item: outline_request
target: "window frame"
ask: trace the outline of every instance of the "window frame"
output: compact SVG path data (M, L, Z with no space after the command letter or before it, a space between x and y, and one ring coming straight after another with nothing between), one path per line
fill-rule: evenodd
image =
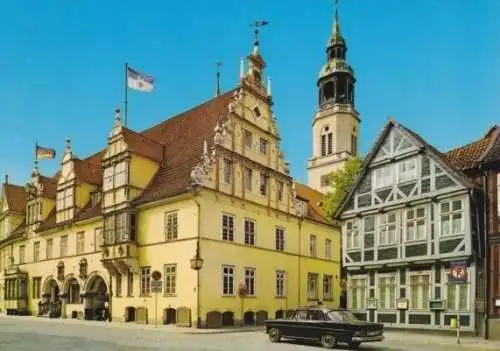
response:
M143 297L149 297L151 294L151 266L143 266L142 268L141 266L140 277L140 296Z
M178 271L176 263L170 263L164 265L164 295L167 296L175 296L176 294L177 288L176 290L177 284L177 275Z
M222 266L221 264L221 295L224 296L235 296L235 276L236 267L233 265L227 265L223 264ZM225 281L226 277L228 280L227 288L226 290Z
M332 258L332 240L328 238L326 239L325 240L325 259L331 260Z
M256 222L254 219L250 218L244 218L244 243L245 245L254 246L256 245Z
M310 300L315 300L319 299L319 273L313 272L308 272L307 275L307 299Z
M432 271L427 270L423 271L408 272L407 280L408 282L408 289L409 311L424 311L429 309L429 303L432 298L433 282L433 276ZM422 296L419 292L416 301L416 305L413 304L413 298L412 300L414 286L412 283L412 277L419 277L421 276L427 276L428 278L427 297L427 301L425 301L425 286L421 288Z
M68 243L69 241L67 233L66 235L64 235L60 236L59 243L60 241L60 257L64 257L68 256ZM64 251L63 253L63 249L64 247ZM63 244L64 241L64 246Z
M256 268L254 267L244 267L244 278L245 284L247 291L247 295L245 296L251 297L255 297L256 295L256 287L257 283L256 276Z
M377 168L372 171L373 175L372 180L372 185L373 189L380 189L393 187L394 181L394 168L390 165L384 165L384 166Z
M361 249L360 230L360 224L358 219L350 219L352 220L347 220L345 223L345 232L346 250L357 250ZM350 229L349 225L351 225Z
M333 275L331 274L323 274L323 299L329 301L333 300L333 294L334 284Z
M41 246L40 241L35 241L33 245L33 262L39 262L40 260L40 248Z
M465 213L466 215L465 207L465 203L464 199L460 198L453 198L451 199L447 199L438 203L438 207L439 229L439 234L440 238L447 238L452 237L461 236L465 235L466 230L465 225ZM460 223L461 225L460 232L454 232L453 217L459 214L460 216ZM443 218L448 216L448 233L445 234L444 227ZM453 207L454 203L460 202L460 210L454 210ZM449 210L444 212L442 211L445 204L448 204Z
M165 241L170 241L179 239L178 238L178 225L179 227L178 218L178 210L174 210L170 211L166 211L164 214L164 235Z
M253 133L247 129L244 129L243 136L243 145L246 147L244 148L252 149L253 147Z
M400 216L398 216L399 212L395 211L384 213L377 216L378 220L376 221L377 241L378 247L394 246L399 244L398 235L399 224L399 220ZM388 240L391 234L390 227L394 226L393 233L394 231L393 237L393 241ZM390 222L389 219L392 216L394 216L394 222ZM382 232L385 232L385 237L384 235L385 240L382 240L382 235L381 237ZM381 221L384 217L384 222Z
M269 146L269 142L267 139L260 137L259 142L259 152L263 155L267 155L268 153Z
M347 298L348 304L348 308L354 310L362 310L366 309L367 305L367 301L369 294L369 284L368 277L365 273L364 275L348 276L348 284L349 288L347 290L348 295ZM356 300L356 304L352 303ZM360 293L358 297L358 292Z
M233 174L234 164L232 160L227 158L223 158L223 162L222 171L223 172L222 179L223 183L228 184L232 184L233 180Z
M276 226L275 229L275 250L280 252L284 252L285 250L285 235L286 231L284 227Z
M77 255L85 253L85 233L84 231L80 231L76 233L76 253Z
M276 270L275 273L275 296L279 298L282 298L287 296L287 292L286 287L287 278L286 271L284 270Z
M253 179L253 169L249 168L250 167L245 167L244 174L245 191L252 192L253 184L252 185Z
M235 236L235 224L236 218L233 214L223 213L221 219L222 223L221 228L222 240L225 241L229 241L234 242ZM224 222L227 217L227 223L225 226Z
M377 301L377 308L380 310L395 310L397 306L396 305L396 300L398 296L398 273L377 273L375 278L376 280L376 285L375 294ZM386 279L392 280L389 285L385 284L381 284L381 280L388 280ZM381 288L383 287L385 288L384 297L382 300L381 293ZM389 295L386 295L388 291L389 291Z
M426 241L428 236L428 232L429 206L425 205L409 208L404 211L404 218L405 222L403 230L404 230L404 234L405 242L415 242ZM423 237L419 237L418 233L419 223L423 221L423 228L424 232ZM409 232L410 224L413 229L413 236L411 239L409 236ZM418 210L423 210L424 212L423 217L418 217ZM408 214L413 212L413 218L409 219Z
M53 259L53 238L47 238L45 241L45 257L47 260L52 259ZM50 242L50 246L49 244Z
M313 234L310 234L309 237L309 256L312 257L317 257L317 235Z
M396 170L396 180L398 184L400 184L415 181L418 177L418 167L417 158L413 157L413 158L404 159L397 163ZM404 170L402 169L404 166Z

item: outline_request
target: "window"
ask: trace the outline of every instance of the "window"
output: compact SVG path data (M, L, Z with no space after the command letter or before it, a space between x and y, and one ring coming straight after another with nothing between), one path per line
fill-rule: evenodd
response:
M34 243L33 259L35 263L40 261L40 242L38 241Z
M277 270L276 273L276 297L285 297L286 295L286 289L285 291L286 285L286 272L282 270Z
M307 281L308 287L308 299L313 300L319 299L318 298L318 274L316 273L308 273L308 277Z
M255 245L255 221L251 219L245 219L244 224L244 241L246 245Z
M389 187L393 184L392 173L392 169L389 165L385 167L379 168L374 170L374 188L378 188Z
M226 296L230 296L234 295L234 266L222 266L222 294Z
M324 156L329 155L333 153L333 134L328 126L325 126L321 132L321 156Z
M245 268L245 283L247 290L248 297L249 296L254 296L256 295L255 286L256 285L255 280L255 268Z
M164 291L166 295L175 295L176 293L176 278L177 268L176 264L166 264L164 267L165 290Z
M255 106L253 109L253 111L256 117L261 117L262 114L258 106ZM258 71L254 70L253 69L253 74L254 74L257 81L260 81L260 73Z
M351 154L354 156L358 155L357 154L357 143L358 145L357 136L352 134L351 135Z
M316 257L317 255L317 239L316 235L311 234L309 238L309 255L312 257Z
M128 213L122 212L115 215L117 216L111 218L114 218L116 222L115 226L116 230L116 240L119 242L125 242L129 241L128 228L127 223L128 225Z
M141 284L140 288L141 296L149 296L151 291L151 267L142 267L141 270Z
M284 251L285 247L285 232L284 228L278 227L276 227L275 232L276 251Z
M19 262L20 264L24 264L25 262L26 257L25 256L25 245L21 245L20 247L19 245Z
M174 212L166 212L165 215L165 240L169 241L170 240L174 240L178 238L178 212L176 211Z
M123 160L122 162L118 163L115 165L114 174L114 188L119 187L125 185L127 181L126 172L126 164Z
M253 138L253 137L251 132L247 130L244 130L244 146L251 149L252 148Z
M47 239L46 242L46 259L52 259L53 253L53 239Z
M133 273L129 270L127 276L127 296L133 296L133 291L134 277Z
M81 254L84 253L84 246L85 242L84 241L85 239L84 234L86 233L82 232L78 232L76 235L76 252L77 254Z
M98 192L98 191L91 194L91 203L92 207L95 207L100 203L101 199L101 192Z
M250 191L252 191L252 186L253 172L251 168L245 167L245 176L244 180L245 184L245 190Z
M396 213L390 213L388 214L383 214L379 216L380 221L379 226L379 245L392 245L397 243L396 230Z
M452 200L440 204L440 214L441 236L447 236L458 235L463 234L465 230L464 226L463 205L462 200Z
M114 244L115 242L115 217L113 216L108 216L110 217L106 217L104 225L105 234L104 241L106 245Z
M114 165L115 166L110 166L104 169L103 191L105 191L125 185L127 182L127 165L126 161L122 161Z
M60 237L60 257L64 257L68 255L68 236L66 235Z
M229 184L231 184L232 180L233 170L233 163L232 161L228 159L224 159L223 162L223 182Z
M320 186L322 187L326 187L331 185L331 175L329 174L325 174L320 177Z
M284 195L284 183L282 181L278 181L277 183L278 187L278 201L283 201Z
M325 242L325 258L327 259L331 259L332 257L332 246L331 248L332 241L330 239L326 239Z
M77 281L73 279L70 284L69 291L69 304L78 304L82 302L82 300L80 296L80 286Z
M116 283L115 292L115 296L119 297L122 296L122 274L118 272L116 275Z
M349 308L354 309L366 309L367 289L367 280L365 277L359 278L355 277L351 277L349 282L348 295Z
M72 187L71 187L57 191L57 209L58 211L70 208L72 208L74 204L73 198L73 194L74 192Z
M265 154L263 155L267 154L268 145L268 141L266 139L262 138L260 138L260 153Z
M398 182L400 183L415 180L417 177L417 173L416 160L414 157L413 159L405 160L398 163Z
M447 309L453 311L458 311L456 310L465 311L469 311L469 284L458 284L448 283L446 287L447 292L446 299ZM447 271L446 276L451 272Z
M377 295L378 305L379 309L396 309L395 303L396 299L396 278L393 274L388 276L377 276Z
M33 277L32 288L32 298L35 299L40 299L41 297L41 277Z
M267 195L268 187L268 181L269 177L268 175L264 173L260 173L260 194L264 196Z
M425 310L429 308L429 300L431 291L430 280L430 274L426 273L422 274L410 274L410 309L415 310Z
M42 203L38 202L34 202L27 205L27 218L28 224L33 224L41 220L42 210Z
M425 207L418 207L420 208L408 209L406 212L406 241L424 240L426 237L426 211Z
M332 300L333 298L333 276L331 275L324 275L323 278L323 299L328 300Z
M349 249L355 249L360 248L359 231L358 224L357 220L351 220L346 222L346 248Z
M225 214L222 217L222 239L228 241L234 241L234 216Z
M103 232L103 228L101 227L97 228L95 228L94 233L94 239L95 251L100 251L102 246L103 246L104 242Z

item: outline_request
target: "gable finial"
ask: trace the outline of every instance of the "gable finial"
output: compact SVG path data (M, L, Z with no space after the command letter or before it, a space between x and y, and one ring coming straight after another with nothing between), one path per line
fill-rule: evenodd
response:
M223 64L223 62L222 61L218 61L217 63L216 61L216 97L217 97L221 95L220 82L220 68Z
M5 179L4 184L8 184L9 178L9 176L7 172L5 174Z

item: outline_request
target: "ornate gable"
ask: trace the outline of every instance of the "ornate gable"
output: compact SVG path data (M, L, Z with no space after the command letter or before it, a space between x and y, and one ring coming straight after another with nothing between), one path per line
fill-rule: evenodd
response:
M449 165L439 152L426 142L417 134L394 121L390 120L379 137L374 147L365 160L361 173L337 212L337 215L346 215L368 210L383 208L389 206L435 196L441 194L467 188L473 186L472 182L463 174Z

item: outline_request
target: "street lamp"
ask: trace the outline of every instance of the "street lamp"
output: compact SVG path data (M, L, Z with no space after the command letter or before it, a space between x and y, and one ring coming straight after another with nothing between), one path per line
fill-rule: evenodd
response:
M199 242L198 238L196 245L196 253L194 257L190 260L191 268L192 269L196 271L197 275L197 285L196 289L197 297L197 328L200 329L201 327L200 304L200 294L199 290L200 286L200 276L199 271L202 269L204 261L200 256Z
M200 257L199 246L199 241L197 241L196 249L196 253L194 257L190 260L192 270L198 271L201 269L202 269L204 261L203 258Z

